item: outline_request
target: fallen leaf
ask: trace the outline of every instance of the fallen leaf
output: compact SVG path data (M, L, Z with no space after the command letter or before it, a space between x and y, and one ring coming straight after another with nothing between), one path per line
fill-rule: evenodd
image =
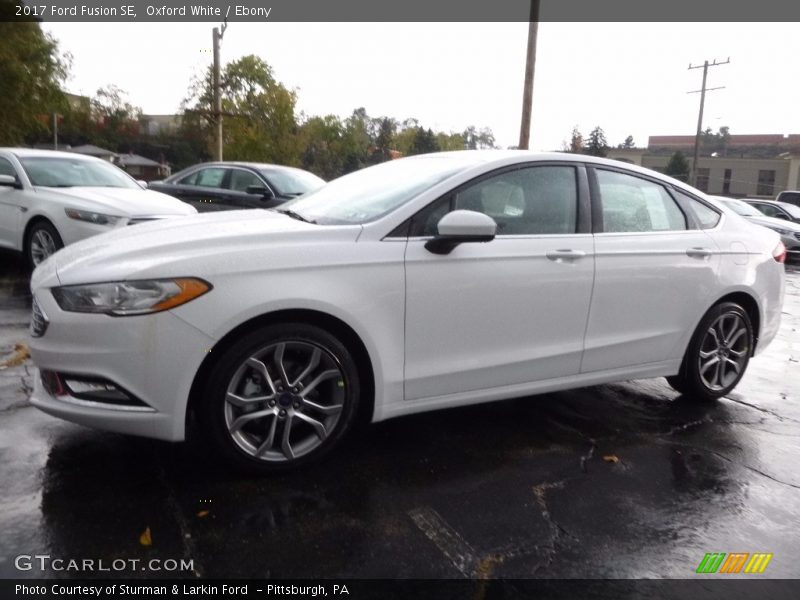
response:
M619 458L615 455L604 455L603 458L604 461L610 463L617 463L619 462Z
M152 540L151 531L149 525L140 536L139 541L142 546L148 547L152 545Z
M207 510L202 510L197 513L197 517L203 518L209 515L211 511Z

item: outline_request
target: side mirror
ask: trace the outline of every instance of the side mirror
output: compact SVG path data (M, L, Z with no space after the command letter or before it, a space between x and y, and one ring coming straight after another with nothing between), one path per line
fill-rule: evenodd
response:
M146 189L148 188L148 182L143 180L136 180L137 183L141 188Z
M272 191L264 186L255 185L251 185L246 188L246 194L258 195L262 196L265 200L274 198L274 195Z
M425 248L429 251L436 254L449 254L458 244L474 242L483 243L491 241L496 237L497 223L489 216L478 212L466 210L457 210L449 213L440 219L437 225L438 235L425 244Z
M18 189L22 189L22 184L15 177L8 175L0 175L0 186L11 187Z

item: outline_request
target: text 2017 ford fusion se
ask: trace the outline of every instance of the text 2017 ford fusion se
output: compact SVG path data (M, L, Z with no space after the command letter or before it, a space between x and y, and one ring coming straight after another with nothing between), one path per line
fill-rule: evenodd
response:
M33 276L32 355L39 369L31 402L46 412L88 426L173 441L184 439L188 413L197 414L201 433L228 459L268 471L304 464L334 448L361 415L376 421L418 412L632 378L666 376L675 389L702 400L726 395L742 378L751 356L765 347L778 331L783 295L785 250L774 232L755 226L691 188L649 170L588 156L491 151L443 153L396 160L345 176L274 211L234 211L137 226L95 237L64 249L39 266Z

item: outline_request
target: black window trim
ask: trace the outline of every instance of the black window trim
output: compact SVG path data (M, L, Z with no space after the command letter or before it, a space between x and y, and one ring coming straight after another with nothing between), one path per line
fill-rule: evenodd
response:
M433 236L412 236L412 226L415 220L421 213L449 196L452 210L452 202L455 195L464 189L480 183L485 180L506 173L533 167L558 166L572 167L575 171L577 199L576 214L576 231L572 233L560 234L518 234L500 237L517 238L527 238L545 236L562 236L586 234L592 234L591 228L589 184L584 163L560 160L548 160L546 161L536 161L507 165L482 174L467 181L439 196L418 210L411 216L385 236L383 240L389 241L403 239L427 240Z

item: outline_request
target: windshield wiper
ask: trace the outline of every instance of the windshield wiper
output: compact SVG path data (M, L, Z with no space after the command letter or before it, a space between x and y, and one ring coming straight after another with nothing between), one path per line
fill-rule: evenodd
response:
M277 213L278 212L286 215L294 219L307 223L313 224L317 224L316 221L309 219L298 213L290 209L281 210L275 209Z

